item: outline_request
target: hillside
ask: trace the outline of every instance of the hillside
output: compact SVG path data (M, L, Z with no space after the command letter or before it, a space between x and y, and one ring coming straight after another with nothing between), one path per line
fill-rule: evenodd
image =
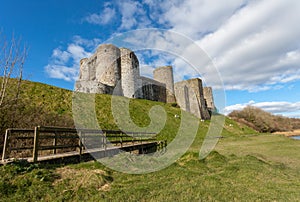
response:
M0 130L3 135L5 129L10 127L25 128L31 128L38 125L55 126L74 127L74 123L72 113L72 100L73 92L68 90L40 83L28 81L23 81L18 105L10 110L5 110L1 109L0 114L1 120L1 125ZM149 112L152 107L157 105L164 108L167 114L167 118L165 126L161 132L161 137L170 141L174 138L180 125L181 119L174 116L177 115L181 115L181 110L176 106L169 104L140 99L129 99L121 97L121 101L129 101L129 111L132 119L137 126L142 127L148 126L150 122ZM95 99L95 110L97 114L99 125L102 129L118 129L111 111L111 101L112 96L103 94L98 94ZM223 135L234 134L239 135L257 133L243 124L238 124L231 120L226 119L225 129L224 127ZM200 122L200 125L198 133L203 137L206 134L210 121ZM14 122L11 121L13 116Z
M27 164L23 162L17 162L11 165L0 167L0 201L299 201L300 169L300 141L290 139L282 136L256 133L253 129L226 117L222 136L213 152L205 160L199 160L199 150L211 121L201 122L194 143L184 155L170 166L162 170L152 173L140 175L133 175L115 171L97 162L90 162L66 165L49 165ZM22 121L18 127L29 127L40 124L67 126L73 126L72 117L72 92L40 83L25 81L23 85L18 113ZM167 139L170 143L175 136L180 123L179 119L173 115L181 113L179 108L168 104L153 102L145 100L130 100L130 113L135 123L140 126L146 126L151 122L148 113L152 106L158 105L164 108L167 115L167 119L164 129L159 133L159 138ZM102 128L109 129L118 129L111 111L111 95L96 95L96 109L98 121Z

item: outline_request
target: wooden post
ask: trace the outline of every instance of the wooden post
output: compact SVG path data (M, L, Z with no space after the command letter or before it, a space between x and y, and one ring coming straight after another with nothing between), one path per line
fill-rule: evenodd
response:
M140 138L140 141L142 150L142 154L144 154L144 147L142 143L143 143L142 138L142 134L139 134Z
M10 131L11 130L7 129L5 135L4 144L3 148L2 161L4 161L6 159L7 155L6 153L8 145Z
M57 133L55 130L54 135L55 135L53 143L54 149L53 150L53 154L56 154L57 152L56 148L57 144Z
M79 143L78 141L79 147L79 161L81 161L81 157L83 148L82 139L82 131L79 131Z
M102 136L102 148L104 148L104 145L105 138L104 134L106 133L103 133Z
M81 131L82 132L81 135L81 143L83 148L81 149L84 149L84 146L86 142L86 133L85 133Z
M132 143L134 146L134 134L132 134Z
M105 133L105 139L103 140L105 140L104 144L105 148L106 151L107 147L107 135Z
M33 162L36 163L38 159L38 145L39 147L38 143L39 139L40 126L36 126L38 127L35 127L34 134L34 140L33 155Z
M105 132L104 134L104 156L106 156L107 142L107 137Z

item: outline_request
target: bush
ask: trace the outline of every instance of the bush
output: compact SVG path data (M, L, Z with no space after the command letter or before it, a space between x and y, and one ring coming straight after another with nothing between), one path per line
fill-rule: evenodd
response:
M270 132L285 131L289 131L300 128L300 119L294 119L282 116L274 115L259 108L251 106L247 106L242 110L235 110L229 114L229 118L230 117L239 122L245 124L250 127L260 132Z

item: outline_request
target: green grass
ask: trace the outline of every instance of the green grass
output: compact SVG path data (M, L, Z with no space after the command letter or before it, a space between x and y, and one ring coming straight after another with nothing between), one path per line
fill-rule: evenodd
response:
M278 135L266 134L261 134L257 136L234 137L234 136L222 139L216 148L216 152L217 151L225 155L235 154L239 156L251 155L263 160L272 162L277 163L281 163L289 167L294 168L300 170L300 141L291 139L283 136Z
M1 178L1 197L0 201L14 201L19 200L30 201L30 199L36 200L53 201L99 201L299 201L300 197L299 189L300 187L300 173L298 169L287 166L283 163L273 162L269 159L264 159L258 158L252 155L223 155L217 152L213 152L204 160L198 160L198 153L194 152L187 152L183 157L169 167L160 171L148 174L138 175L133 175L117 172L109 169L97 162L90 162L58 167L48 167L37 166L32 168L24 166L14 165L4 166L0 168Z
M199 160L199 151L209 127L210 121L201 122L195 139L188 152L170 166L162 170L148 174L136 175L122 173L110 169L97 162L91 162L69 165L31 165L18 162L14 164L0 167L0 201L300 201L300 141L289 139L285 137L258 133L251 129L230 119L226 118L224 128L221 135L226 138L220 139L214 151L205 160ZM72 115L72 92L39 83L25 82L23 90L22 99L28 99L32 101L29 107L37 106L41 104L44 111L68 116ZM145 127L150 123L149 110L154 106L159 105L166 110L167 118L165 126L159 134L158 139L167 139L170 144L176 135L181 120L174 117L175 114L181 114L180 109L169 104L160 103L144 100L130 100L129 110L134 123L141 127ZM111 95L97 95L96 100L96 112L101 129L117 129L118 127L111 113Z
M300 157L298 153L300 142L280 136L263 135L241 136L234 135L220 140L215 150L204 160L198 160L198 150L200 145L195 145L184 155L169 167L154 173L139 175L126 174L111 170L97 162L88 162L79 164L46 166L40 165L11 165L0 167L0 179L1 201L14 201L18 200L31 201L29 199L49 201L96 201L300 201L300 170L299 163ZM202 137L198 136L195 142L201 142Z

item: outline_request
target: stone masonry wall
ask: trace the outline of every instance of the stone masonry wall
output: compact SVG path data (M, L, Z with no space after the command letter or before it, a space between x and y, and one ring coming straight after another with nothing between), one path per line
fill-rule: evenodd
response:
M176 102L175 98L174 87L173 68L170 66L165 66L156 68L155 69L153 73L154 80L161 82L159 83L164 83L166 86L166 102L169 103L174 103Z
M176 100L178 105L179 105L181 109L185 111L190 112L190 102L189 97L188 82L186 81L182 81L174 84L174 88Z
M95 93L121 95L131 98L139 98L169 103L176 102L184 110L193 114L199 118L204 119L210 119L211 112L216 110L214 103L213 95L211 87L205 87L203 88L201 79L192 79L185 81L178 82L174 84L173 71L171 66L167 66L156 68L153 73L154 79L140 76L139 69L139 62L134 52L126 48L119 48L111 44L105 44L99 46L95 54L89 58L85 58L80 61L80 72L78 80L75 85L75 91L90 93Z
M206 106L205 100L203 95L203 91L202 80L198 78L194 78L196 79L191 79L186 81L189 83L189 87L191 90L190 94L191 93L194 93L196 97L198 107L197 108L197 109L191 109L191 111L193 111L198 112L198 108L199 106L200 114L200 118L205 120L210 119L210 115L208 110Z
M108 94L112 94L114 89L113 87L107 85L94 81L77 81L75 85L75 90L80 92L91 93Z
M211 87L204 87L203 90L204 99L205 99L207 107L210 111L215 111L216 109L215 104L214 106L214 101L212 89Z
M166 85L164 84L149 78L145 77L140 77L139 80L140 87L139 85L139 91L141 91L142 96L141 98L150 100L162 102L166 102Z
M95 67L96 71L96 80L99 82L109 86L116 86L121 79L121 72L120 53L120 49L117 47L111 44L105 44L98 47L94 61L95 64L91 64L91 66Z
M201 79L196 78L198 79L192 79L185 81L178 82L174 84L176 100L180 107L184 110L193 114L197 117L203 119L210 119L210 115L206 107L204 97L203 99L202 83Z
M123 94L126 97L130 98L134 98L138 97L137 93L138 85L137 81L139 77L139 63L137 58L135 54L130 50L126 48L120 48L121 54L121 83Z

